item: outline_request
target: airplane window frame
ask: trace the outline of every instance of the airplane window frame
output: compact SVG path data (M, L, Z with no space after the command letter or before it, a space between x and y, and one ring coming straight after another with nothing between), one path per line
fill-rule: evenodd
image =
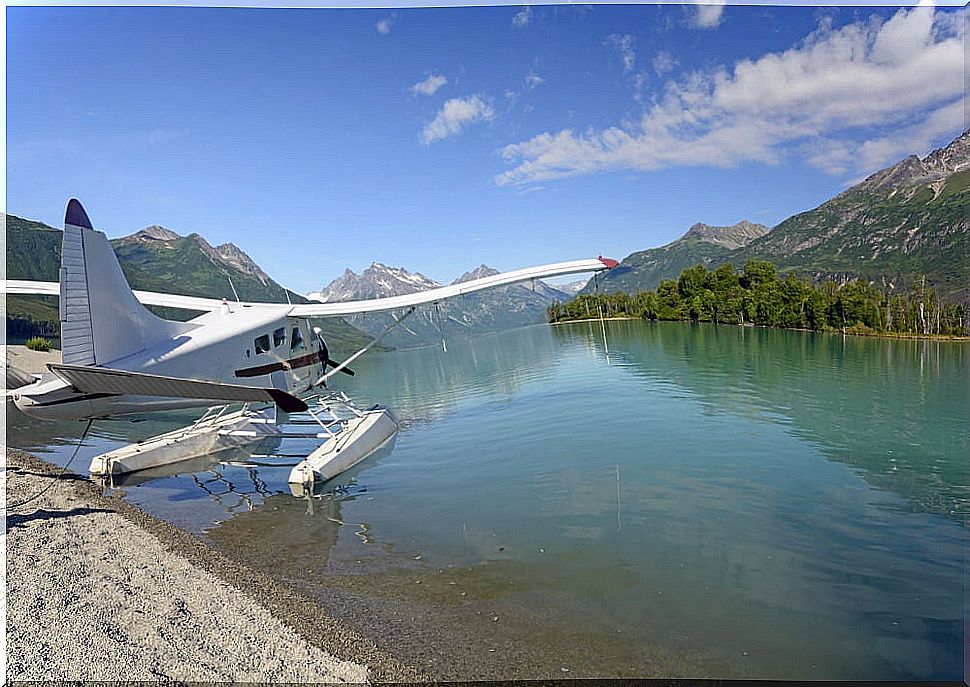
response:
M287 341L286 332L286 327L282 327L274 330L272 334L273 349L278 348L285 345Z
M294 352L303 351L307 350L307 345L298 326L292 327L290 349L291 353Z

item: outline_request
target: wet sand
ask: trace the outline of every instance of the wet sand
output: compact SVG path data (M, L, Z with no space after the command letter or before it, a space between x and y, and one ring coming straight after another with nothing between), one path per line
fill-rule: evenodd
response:
M583 678L678 677L694 678L727 674L746 676L744 665L726 665L722 658L686 648L666 627L644 628L634 633L593 623L587 609L598 604L558 576L556 556L541 562L495 559L478 563L435 566L405 544L372 542L374 554L354 544L360 559L331 555L340 537L361 537L367 526L343 522L339 500L321 499L308 502L285 495L272 495L259 509L239 513L207 530L201 537L217 550L251 568L267 572L279 582L313 595L323 612L340 618L362 634L435 680L539 680ZM523 577L534 580L535 589L522 582ZM522 565L537 567L523 576ZM645 633L654 633L655 641L644 641ZM546 600L537 606L536 591ZM530 597L528 608L519 600Z
M208 548L196 538L118 499L104 496L98 486L22 452L6 450L6 503L14 504L50 485L44 496L6 513L7 678L11 680L137 680L307 682L402 681L420 679L419 675L334 618L324 616L310 598Z

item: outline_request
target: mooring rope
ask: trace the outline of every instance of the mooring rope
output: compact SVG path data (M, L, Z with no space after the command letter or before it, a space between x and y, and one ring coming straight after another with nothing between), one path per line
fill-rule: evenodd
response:
M68 468L77 455L81 446L82 446L87 434L93 423L93 419L89 419L81 436L70 458L57 476L52 478L49 484L36 494L24 500L12 505L9 504L5 506L5 510L12 510L20 507L38 498L47 492L66 473Z

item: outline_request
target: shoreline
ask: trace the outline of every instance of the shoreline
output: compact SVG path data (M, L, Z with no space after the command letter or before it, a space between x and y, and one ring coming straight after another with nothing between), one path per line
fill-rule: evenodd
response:
M15 502L57 481L46 495L7 515L7 676L12 681L85 681L152 680L242 682L341 682L354 681L416 683L427 681L605 679L628 677L698 679L723 673L749 677L745 665L726 665L721 658L639 642L611 632L589 634L582 617L555 605L540 612L527 612L495 595L507 585L502 562L434 569L412 558L375 569L333 570L317 579L244 524L238 530L218 528L200 537L149 514L119 496L105 495L98 484L16 449L7 448L6 501ZM171 574L155 574L172 567L192 574L173 586ZM60 628L56 643L46 640L50 626ZM301 500L288 507L305 510Z
M5 468L6 500L16 502L49 486L46 494L6 515L7 587L7 677L11 680L122 680L340 682L389 681L399 682L423 680L426 676L389 655L338 619L325 615L312 597L229 558L185 531L152 516L120 498L104 495L96 484L17 449L7 448ZM58 643L48 640L52 627L58 627Z
M705 321L698 324L710 324L718 326L728 326L742 328L754 328L787 331L795 331L818 334L824 334L900 340L912 340L941 341L961 343L970 342L970 336L881 332L873 331L869 332L861 331L817 330L793 327L775 327L766 325L729 323L725 322L714 323ZM562 320L547 323L552 326L567 324L606 321L640 321L653 323L664 322L692 324L690 320L646 320L642 318L630 316L613 316L604 318L595 317L578 319Z

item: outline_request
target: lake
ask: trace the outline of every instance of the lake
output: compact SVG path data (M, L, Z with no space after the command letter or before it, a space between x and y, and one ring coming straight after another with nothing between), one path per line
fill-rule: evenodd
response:
M294 459L224 454L183 467L180 472L107 486L151 513L190 530L221 550L319 596L332 609L346 612L409 659L433 665L445 647L463 645L447 675L501 677L666 676L813 679L961 679L963 672L967 527L969 520L970 347L966 343L868 338L747 327L607 321L608 357L598 322L534 327L426 348L370 355L356 363L357 376L339 381L361 405L379 402L391 407L403 426L394 442L310 499L293 498L285 482ZM34 422L8 406L7 442L63 465L74 449L81 424ZM72 467L80 472L97 452L188 422L192 414L171 413L141 422L97 422ZM267 447L266 453L297 454L306 447L297 443Z

